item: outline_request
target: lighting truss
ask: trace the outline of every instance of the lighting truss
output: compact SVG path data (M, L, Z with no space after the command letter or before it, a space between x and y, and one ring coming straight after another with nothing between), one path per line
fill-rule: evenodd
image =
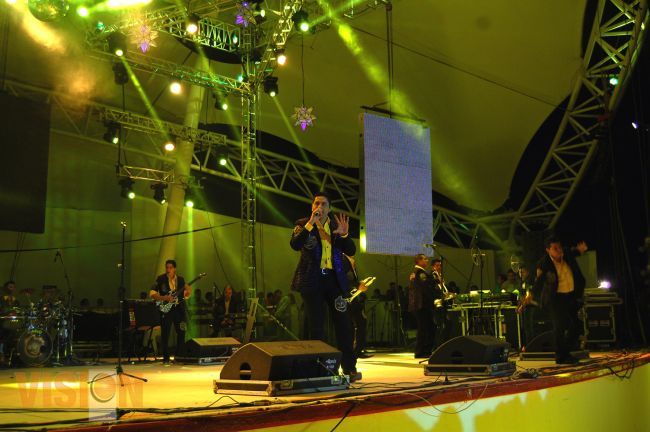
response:
M511 218L509 237L512 243L518 231L532 231L532 223L542 223L553 228L566 208L577 188L600 141L599 133L607 126L609 114L615 110L632 69L645 34L644 28L648 25L648 0L599 0L590 38L584 56L579 76L576 81L563 117L542 166L516 214ZM608 79L613 75L617 76L619 84L612 88Z
M187 33L186 28L187 12L175 5L161 8L156 10L144 12L140 18L153 30L165 33L178 38L227 52L236 52L239 48L237 44L233 42L233 37L241 38L241 27L204 16L199 21L199 31L193 35ZM126 19L108 26L101 32L91 29L86 32L86 41L92 47L103 50L106 42L106 37L112 33L117 32L127 33L137 22L132 19ZM192 9L192 13L199 13L203 10L207 11L211 10L205 7L196 7ZM233 3L227 1L215 2L218 3Z
M124 128L148 134L152 134L177 137L179 139L192 142L201 146L225 146L227 139L225 135L160 120L151 119L151 118L130 112L120 110L105 106L100 106L96 108L96 115L101 122L112 121L120 124Z
M293 28L293 22L292 18L293 14L302 8L304 0L290 0L285 4L280 12L276 27L271 31L268 37L263 54L259 63L256 67L256 82L261 83L271 68L271 62L275 57L275 48L283 48Z
M170 61L155 58L148 54L144 54L131 50L122 58L132 69L142 71L169 78L173 78L210 89L227 90L232 93L240 95L250 92L251 87L248 82L239 82L237 79L193 68ZM91 56L97 59L112 62L119 58L108 52L95 49L91 51Z
M174 170L165 171L148 168L125 165L120 165L119 169L118 176L149 181L158 183L173 184L175 181Z

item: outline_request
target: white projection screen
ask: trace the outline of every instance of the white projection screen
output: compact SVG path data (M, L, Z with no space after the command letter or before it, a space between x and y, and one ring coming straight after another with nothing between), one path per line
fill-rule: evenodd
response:
M368 253L396 255L414 255L424 251L423 244L432 242L432 183L429 128L419 124L366 113L362 117L362 129L363 144L361 149L363 208L361 226L361 246Z

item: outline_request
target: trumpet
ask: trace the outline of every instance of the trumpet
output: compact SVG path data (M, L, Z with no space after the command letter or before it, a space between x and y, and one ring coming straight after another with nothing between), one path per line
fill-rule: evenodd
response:
M357 287L351 291L351 296L345 299L348 303L350 303L365 290L362 290ZM366 288L370 286L376 279L376 277L370 276L360 281L359 286L364 285Z

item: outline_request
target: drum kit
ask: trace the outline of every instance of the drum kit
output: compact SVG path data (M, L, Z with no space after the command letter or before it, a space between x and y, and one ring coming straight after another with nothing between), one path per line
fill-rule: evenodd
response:
M71 356L72 338L72 316L70 309L60 300L42 299L35 303L31 302L27 307L13 307L4 310L0 317L0 321L5 341L4 355L9 355L8 360L9 366L17 365L16 358L23 366L34 367L43 366L48 364L57 365Z

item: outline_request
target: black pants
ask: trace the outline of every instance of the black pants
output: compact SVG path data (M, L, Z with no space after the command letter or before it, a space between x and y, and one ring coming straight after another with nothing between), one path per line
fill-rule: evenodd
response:
M539 313L539 308L534 305L527 305L523 312L524 341L524 345L528 344L536 335L536 330L535 328Z
M365 348L366 344L366 336L367 320L365 316L364 317L363 305L352 303L349 307L350 315L354 329L354 351L357 358Z
M342 295L335 273L320 276L318 289L313 292L301 293L304 304L306 327L307 332L306 339L321 340L325 341L325 308L329 309L330 316L334 326L337 343L337 347L342 353L341 366L345 375L356 371L356 357L353 350L353 339L352 326L349 314L347 310L343 312L337 311L334 306L335 299Z
M436 332L436 326L433 319L433 312L431 307L423 307L415 312L417 324L417 329L415 351L415 357L418 358L430 357L433 350L435 334Z
M184 351L185 331L186 325L184 308L181 306L175 306L167 313L161 313L161 340L163 356L163 360L169 360L170 356L169 352L168 343L172 324L173 324L177 335L176 350L176 356L182 355Z
M579 334L578 303L575 296L572 291L571 293L557 293L551 304L551 317L555 334L556 350L556 359L561 360L565 359L569 356L571 351L579 348L578 342Z

